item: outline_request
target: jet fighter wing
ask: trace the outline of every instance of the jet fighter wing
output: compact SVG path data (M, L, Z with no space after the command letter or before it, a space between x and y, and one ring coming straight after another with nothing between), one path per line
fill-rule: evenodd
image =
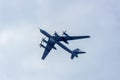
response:
M46 45L45 50L42 56L43 61L49 53L53 47L54 47L55 43L54 44L50 44L50 42L48 40L47 47Z
M60 36L60 41L66 41L79 39L90 38L90 36L62 36L61 38Z

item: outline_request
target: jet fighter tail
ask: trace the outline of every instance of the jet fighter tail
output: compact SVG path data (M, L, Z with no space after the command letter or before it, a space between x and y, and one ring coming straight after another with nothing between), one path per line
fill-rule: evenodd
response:
M81 49L76 48L78 49L73 50L72 52L71 59L74 59L74 57L78 57L78 53L79 54L87 53L79 50Z

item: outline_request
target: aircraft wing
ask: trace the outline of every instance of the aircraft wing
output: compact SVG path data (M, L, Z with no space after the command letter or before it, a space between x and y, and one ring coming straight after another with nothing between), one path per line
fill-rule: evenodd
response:
M56 43L52 44L48 44L51 42L48 41L47 45L44 52L42 56L43 61L49 53L54 46L55 44Z
M69 37L65 36L62 36L60 40L61 41L66 41L79 39L90 38L90 36L67 36Z

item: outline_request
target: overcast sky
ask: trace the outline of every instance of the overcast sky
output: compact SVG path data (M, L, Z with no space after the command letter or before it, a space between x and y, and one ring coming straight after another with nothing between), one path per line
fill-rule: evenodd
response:
M120 40L120 0L0 0L0 80L120 80L120 44L119 46ZM38 28L44 29L52 35L56 30L60 36L65 29L69 35L89 35L92 37L89 39L70 41L70 45L65 45L72 50L79 48L87 53L83 55L79 55L79 58L72 60L70 58L71 55L58 46L56 44L57 50L52 50L44 61L40 60L44 50L38 46L41 40L45 36L40 33Z

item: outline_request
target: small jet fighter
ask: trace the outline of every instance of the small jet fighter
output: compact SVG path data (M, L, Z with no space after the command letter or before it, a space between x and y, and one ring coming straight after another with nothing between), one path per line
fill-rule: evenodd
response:
M43 38L40 44L40 48L41 47L45 48L45 50L42 56L42 60L44 60L51 50L52 49L58 50L57 49L54 45L57 44L58 45L65 50L70 53L71 53L71 59L75 58L73 57L78 57L78 54L82 54L86 52L84 52L77 48L78 49L72 50L71 50L63 44L60 42L62 41L66 43L67 44L69 44L68 41L73 40L79 39L90 38L90 36L70 36L65 32L67 31L63 31L63 36L58 35L56 32L55 32L53 36L49 34L49 33L44 30L40 29L40 32L46 36L47 38L48 36L48 41L45 40L45 38ZM48 44L45 46L41 43L44 42Z

